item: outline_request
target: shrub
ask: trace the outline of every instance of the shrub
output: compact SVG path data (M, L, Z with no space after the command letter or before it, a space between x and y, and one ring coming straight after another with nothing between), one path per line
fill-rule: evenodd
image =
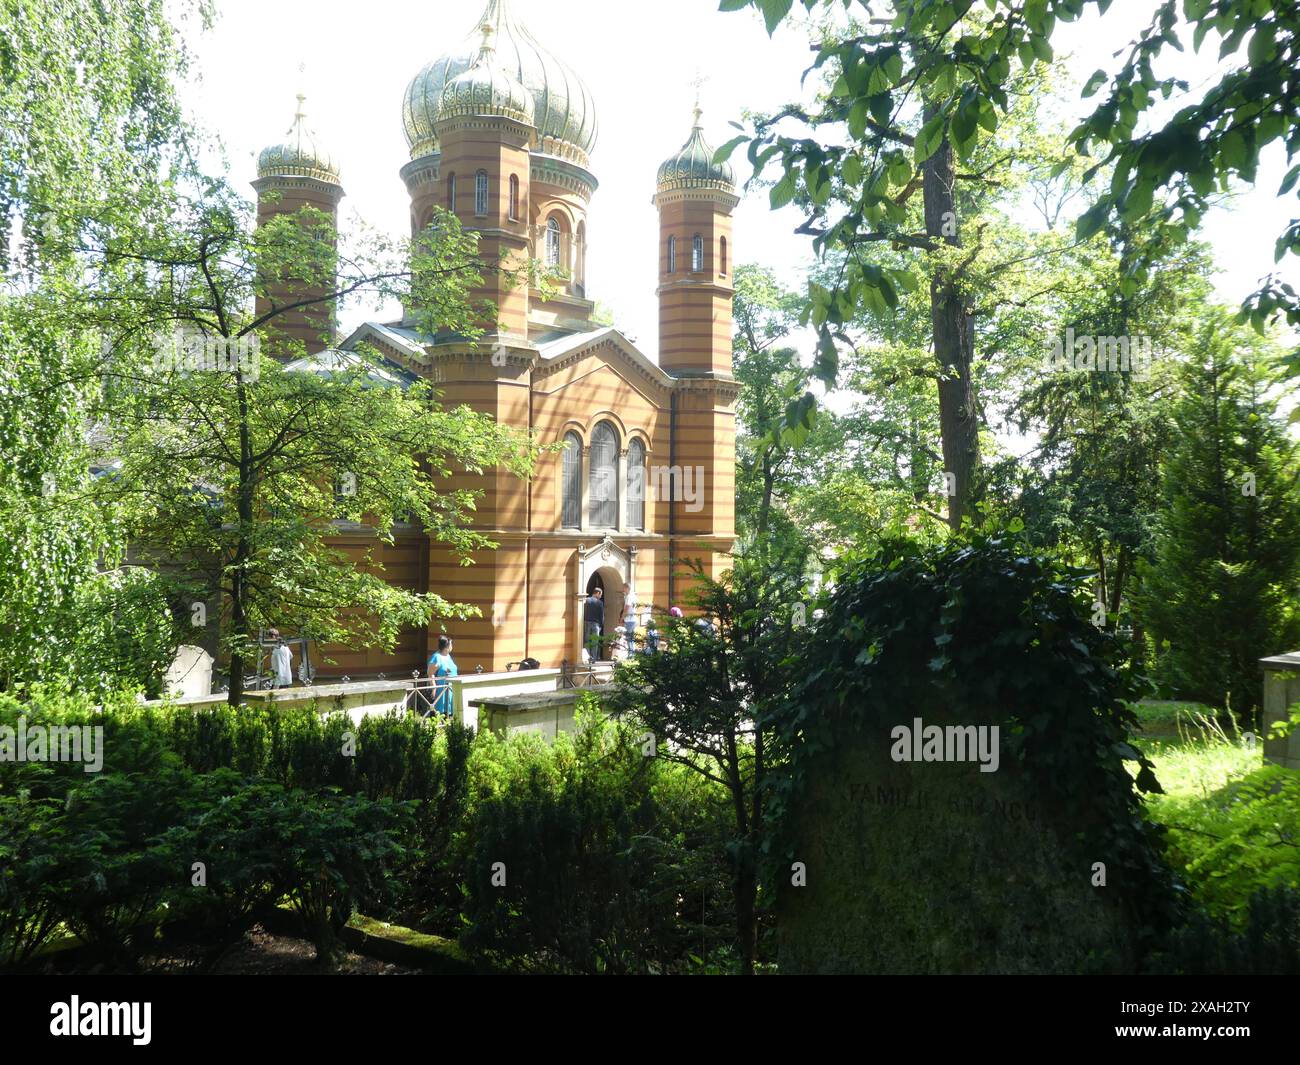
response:
M1160 974L1211 975L1300 975L1300 890L1280 888L1260 890L1249 899L1243 927L1238 928L1203 911L1197 911L1188 922L1171 936L1168 947L1152 958L1150 971Z
M58 823L58 804L50 800L34 799L24 791L16 795L0 794L0 967L9 968L23 964L45 945L59 925L75 887L67 879L68 870L88 863L94 856L80 839L67 840Z
M464 862L466 946L529 968L587 972L648 972L684 965L697 934L681 917L702 893L726 896L726 871L712 847L719 840L711 829L708 801L689 809L677 802L666 776L685 772L643 755L633 728L582 714L578 734L558 737L551 746L535 736L479 737L471 757L469 810L460 842Z

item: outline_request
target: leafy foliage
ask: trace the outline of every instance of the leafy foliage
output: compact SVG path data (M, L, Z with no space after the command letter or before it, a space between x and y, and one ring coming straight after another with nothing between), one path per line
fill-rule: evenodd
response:
M1284 652L1300 639L1300 621L1293 603L1300 580L1300 495L1296 490L1297 449L1277 417L1263 353L1250 332L1207 322L1200 335L1201 355L1187 363L1182 397L1174 413L1176 436L1163 472L1163 503L1156 524L1153 564L1144 573L1138 613L1160 644L1159 675L1173 692L1218 706L1230 705L1245 721L1261 703L1263 688L1257 659L1267 654Z
M712 786L644 754L638 729L629 722L615 725L587 712L575 737L560 736L552 747L531 737L480 737L472 758L470 811L461 836L466 884L466 945L527 968L596 973L680 971L694 940L689 923L700 924L700 903L726 896L713 828L721 798ZM712 929L715 945L726 935Z
M1084 589L1086 573L1027 550L1012 538L991 536L929 549L898 541L844 567L809 638L818 651L799 678L778 725L789 752L789 771L778 781L772 809L784 817L794 806L815 760L842 736L869 726L884 736L902 708L940 703L958 722L999 727L1003 744L1001 771L1024 774L1063 829L1063 843L1089 862L1104 852L1112 885L1147 944L1178 922L1182 891L1162 860L1161 831L1143 816L1141 800L1123 763L1137 762L1137 787L1150 792L1160 789L1150 761L1127 742L1135 720L1127 704L1139 687L1137 679L1118 668L1115 641L1090 623Z

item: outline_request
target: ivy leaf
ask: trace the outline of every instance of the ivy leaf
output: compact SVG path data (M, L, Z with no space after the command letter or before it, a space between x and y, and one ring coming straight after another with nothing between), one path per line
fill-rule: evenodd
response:
M1144 764L1139 770L1135 782L1138 789L1144 792L1156 794L1165 794L1150 764Z

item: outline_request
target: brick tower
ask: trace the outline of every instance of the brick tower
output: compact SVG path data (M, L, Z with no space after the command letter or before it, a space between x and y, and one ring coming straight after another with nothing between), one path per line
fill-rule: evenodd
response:
M296 214L307 206L321 212L328 220L314 223L332 250L336 242L338 204L344 194L338 166L305 123L304 97L300 92L294 120L283 143L265 148L258 157L258 178L252 184L258 195L257 221L260 227L279 215ZM324 302L334 290L334 273L306 281L293 275L288 268L275 268L265 276L254 306L258 318L272 310L315 298L323 301L287 311L274 317L263 331L267 354L285 361L329 347L335 325L332 301Z
M659 265L659 366L677 380L673 396L672 500L656 500L657 511L672 532L674 557L700 558L713 571L722 567L722 555L734 541L735 382L732 373L733 274L732 213L739 201L730 164L714 162L714 151L704 139L699 105L687 143L659 167L655 202L660 218Z

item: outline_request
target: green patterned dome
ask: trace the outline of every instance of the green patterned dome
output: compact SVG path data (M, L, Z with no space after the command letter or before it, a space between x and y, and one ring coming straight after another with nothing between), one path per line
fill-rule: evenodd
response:
M259 178L276 177L307 177L336 185L341 183L339 167L318 139L315 133L306 126L303 106L305 98L301 93L297 96L298 106L293 123L288 132L284 143L267 147L259 154L257 170Z
M532 33L515 19L507 0L490 0L477 25L489 24L494 30L495 59L500 68L524 86L533 101L533 124L538 131L539 151L587 166L597 138L597 119L592 95L577 74L537 42ZM426 65L409 84L403 100L403 126L413 159L438 152L436 125L444 92L449 84L475 64L479 49L476 33L455 50Z
M479 55L472 66L446 84L437 107L437 119L442 120L463 115L498 115L534 126L535 108L533 97L521 82L498 61L490 39L494 31L490 23L482 26L483 42Z
M681 149L660 166L657 177L657 191L663 192L681 189L717 189L729 192L735 192L734 170L728 162L714 163L715 150L705 141L700 120L702 111L697 107L695 111L695 122L690 137Z

